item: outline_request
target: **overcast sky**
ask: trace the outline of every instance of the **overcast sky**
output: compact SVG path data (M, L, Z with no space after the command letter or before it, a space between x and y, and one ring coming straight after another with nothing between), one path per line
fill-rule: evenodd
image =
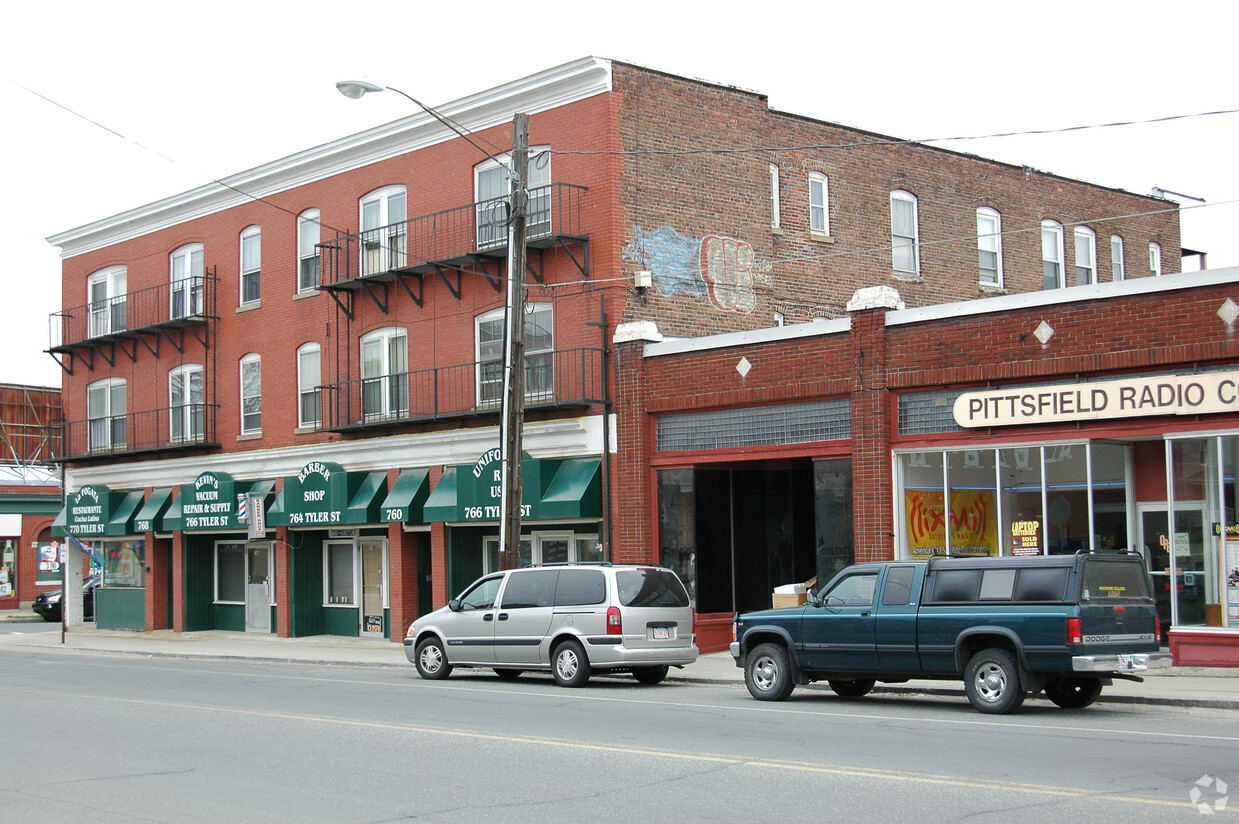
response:
M910 139L1046 130L1239 109L1232 17L1222 3L1080 2L1061 7L1038 2L834 2L716 3L628 2L453 3L215 0L209 3L59 0L7 8L0 88L5 266L0 314L0 382L59 386L62 370L47 354L49 316L60 308L60 261L46 237L411 113L409 102L391 93L349 102L334 90L336 80L358 77L401 88L433 106L587 55L612 58L765 93L772 108ZM1235 159L1239 114L1219 114L1160 123L937 144L1141 194L1156 186L1208 201L1182 214L1183 246L1208 251L1210 269L1239 264L1239 163Z

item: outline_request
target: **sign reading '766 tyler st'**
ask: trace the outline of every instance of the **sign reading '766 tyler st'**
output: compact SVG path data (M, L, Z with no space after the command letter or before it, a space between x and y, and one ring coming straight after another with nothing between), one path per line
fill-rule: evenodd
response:
M960 426L973 428L1039 424L1171 415L1191 415L1239 412L1239 372L1214 373L1182 376L1137 377L1098 382L969 392L959 395L953 406L954 419Z

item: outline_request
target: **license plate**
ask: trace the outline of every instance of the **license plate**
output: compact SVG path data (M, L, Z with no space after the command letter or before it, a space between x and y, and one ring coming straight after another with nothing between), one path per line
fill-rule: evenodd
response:
M1118 661L1120 670L1125 671L1130 671L1134 669L1134 661L1132 655L1118 655Z
M670 640L671 636L670 631L670 627L666 626L656 626L652 628L652 638L655 640Z

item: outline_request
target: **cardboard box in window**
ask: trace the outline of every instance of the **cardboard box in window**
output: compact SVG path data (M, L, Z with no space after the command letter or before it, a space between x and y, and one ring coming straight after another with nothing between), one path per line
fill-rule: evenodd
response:
M800 606L807 603L808 597L807 592L789 593L791 594L774 592L772 595L772 608L779 608Z

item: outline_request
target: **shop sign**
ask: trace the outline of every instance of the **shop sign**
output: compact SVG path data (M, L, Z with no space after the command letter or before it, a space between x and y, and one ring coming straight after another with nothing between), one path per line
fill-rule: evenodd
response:
M967 428L1042 424L1094 420L1110 420L1154 416L1214 414L1239 411L1239 372L1221 372L1208 374L1143 378L1136 377L1109 381L963 393L954 402L953 415L957 424Z
M920 559L946 554L946 533L949 520L951 553L955 558L998 555L998 543L994 492L986 490L952 490L950 511L946 513L943 503L944 498L942 490L905 490L905 506L909 544L912 557Z
M1040 521L1035 520L1013 521L1011 529L1011 554L1015 556L1041 555L1040 526Z
M70 497L67 505L68 509L65 526L66 531L78 536L104 535L112 512L112 492L104 485L85 485Z
M205 529L237 528L236 498L234 490L234 482L229 474L221 472L203 472L194 482L182 485L181 496L181 514L184 530Z
M1215 523L1213 527L1215 536L1224 532L1224 539L1222 549L1224 566L1226 626L1239 629L1239 523L1225 526Z
M333 462L313 461L308 463L294 476L286 476L284 480L283 511L278 520L272 517L272 523L296 527L314 526L327 527L346 524L379 522L377 507L386 488L386 472L347 472L339 465Z

